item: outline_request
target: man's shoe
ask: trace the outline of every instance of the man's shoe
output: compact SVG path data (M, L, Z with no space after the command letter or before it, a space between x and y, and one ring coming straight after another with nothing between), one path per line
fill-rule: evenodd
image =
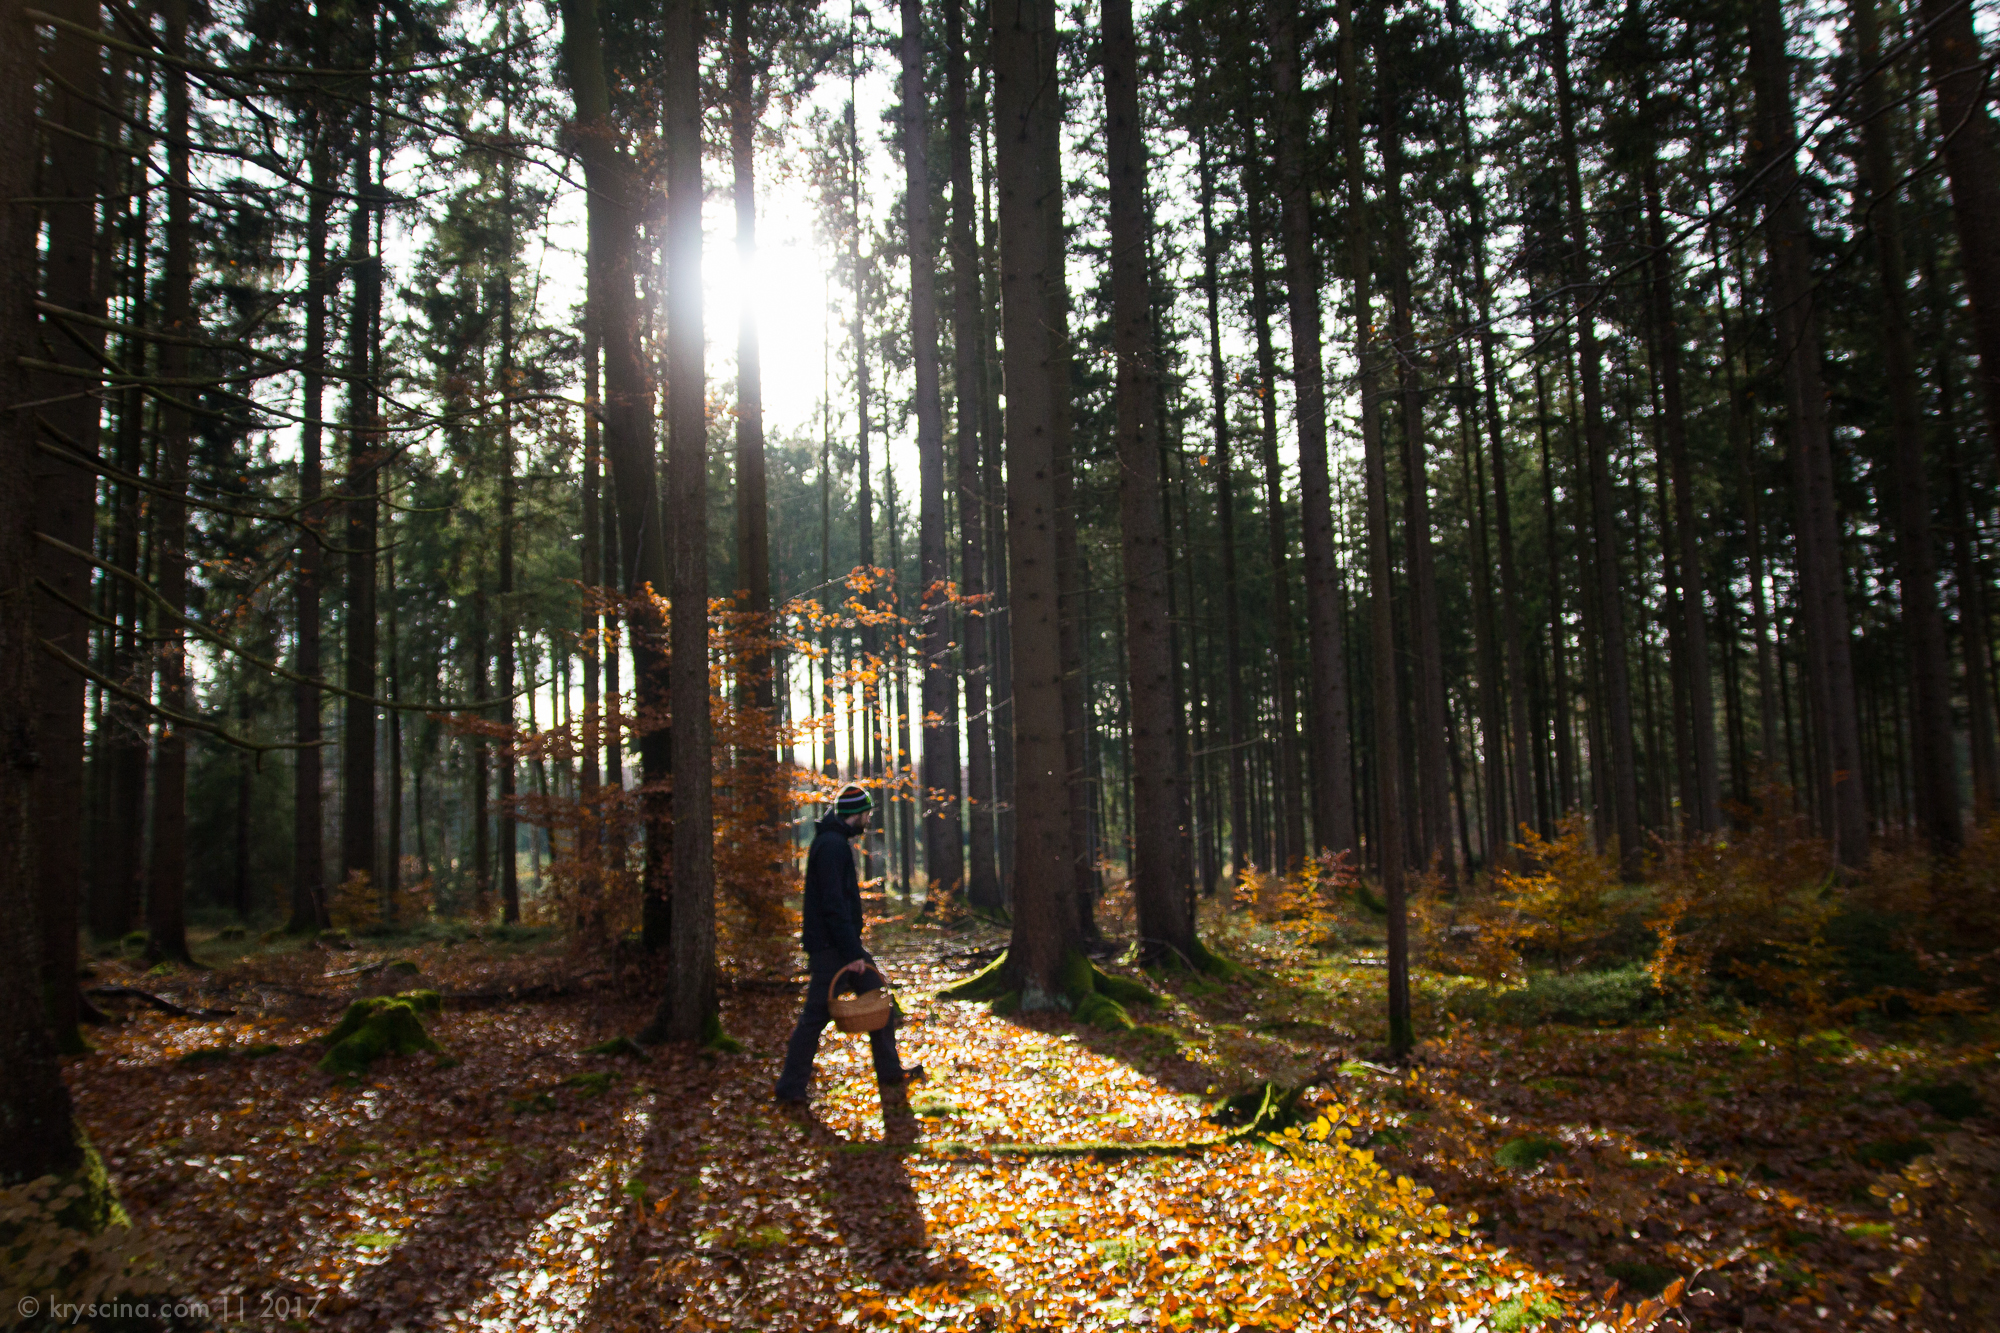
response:
M902 1068L898 1078L880 1080L882 1087L902 1087L927 1080L927 1074L922 1064Z

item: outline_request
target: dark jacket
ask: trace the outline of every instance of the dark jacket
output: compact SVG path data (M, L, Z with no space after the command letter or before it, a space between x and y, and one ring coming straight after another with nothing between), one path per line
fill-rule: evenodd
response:
M843 964L868 956L861 942L863 918L857 867L850 841L857 832L831 812L820 821L807 857L802 918L802 944L808 954L834 949Z

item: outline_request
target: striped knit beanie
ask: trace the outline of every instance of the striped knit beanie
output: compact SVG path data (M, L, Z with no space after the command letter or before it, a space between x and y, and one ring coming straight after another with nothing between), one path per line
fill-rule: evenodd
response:
M859 785L850 784L842 789L836 799L834 808L837 815L843 818L872 810L874 804L868 792Z

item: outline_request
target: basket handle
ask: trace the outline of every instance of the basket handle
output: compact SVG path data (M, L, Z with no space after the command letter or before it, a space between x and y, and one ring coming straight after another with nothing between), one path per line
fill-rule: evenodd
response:
M834 974L829 984L828 1001L831 1005L839 979L848 972L865 970L872 971L882 980L885 989L888 985L887 978L874 963L866 959L857 959L846 964Z

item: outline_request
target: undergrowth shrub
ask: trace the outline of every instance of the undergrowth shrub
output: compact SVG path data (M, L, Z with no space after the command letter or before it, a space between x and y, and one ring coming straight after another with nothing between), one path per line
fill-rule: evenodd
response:
M1345 947L1371 932L1358 903L1362 881L1349 852L1322 852L1288 875L1264 871L1253 863L1240 870L1234 892L1235 902L1276 933L1284 950L1298 953Z

